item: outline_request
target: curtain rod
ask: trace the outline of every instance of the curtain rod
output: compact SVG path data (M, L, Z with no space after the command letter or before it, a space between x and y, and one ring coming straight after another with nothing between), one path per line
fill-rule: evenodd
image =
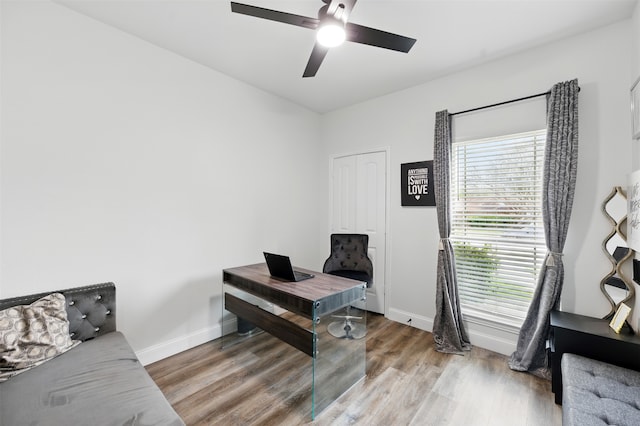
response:
M507 104L526 100L547 95L550 94L550 90L546 92L537 94L519 98L501 102L485 106L475 108L463 111L453 113L449 113L449 117L457 115L463 114L480 110L490 108Z

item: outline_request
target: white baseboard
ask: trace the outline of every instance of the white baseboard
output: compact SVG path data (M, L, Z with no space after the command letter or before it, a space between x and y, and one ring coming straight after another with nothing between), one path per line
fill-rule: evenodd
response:
M398 309L390 308L388 312L387 318L391 320L411 326L425 331L431 332L433 328L433 319L408 312L399 310Z
M205 328L182 337L169 340L135 352L142 365L147 365L205 343L218 338L222 336L222 331L220 325L216 325L211 327ZM224 323L224 330L235 330L236 322L235 318Z
M496 335L491 334L492 329L474 324L470 324L465 321L470 340L472 345L505 355L510 355L514 350L515 352L517 336L512 339L508 339L497 334L505 334L499 330L496 330ZM392 308L390 308L386 318L401 323L412 326L425 331L432 332L433 328L433 318L426 317Z

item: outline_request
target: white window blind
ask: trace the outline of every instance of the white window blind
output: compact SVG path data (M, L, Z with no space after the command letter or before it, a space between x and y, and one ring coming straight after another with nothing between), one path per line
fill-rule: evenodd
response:
M546 251L541 207L543 163L546 131L540 130L521 134L463 142L455 142L452 146L451 183L452 219L451 240L454 248L460 298L464 313L520 327L528 309Z

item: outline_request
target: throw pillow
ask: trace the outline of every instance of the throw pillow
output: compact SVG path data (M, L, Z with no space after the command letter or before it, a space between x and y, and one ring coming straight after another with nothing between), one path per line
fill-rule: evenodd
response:
M65 297L59 293L53 293L38 300L29 305L23 305L11 307L0 312L0 382L4 381L13 376L45 362L77 345L80 341L73 341L69 334L69 324L65 307Z

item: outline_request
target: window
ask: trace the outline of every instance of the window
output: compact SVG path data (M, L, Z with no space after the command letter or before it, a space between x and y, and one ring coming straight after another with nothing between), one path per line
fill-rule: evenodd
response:
M451 190L452 221L451 240L455 253L459 291L462 309L465 314L519 327L523 321L531 300L546 251L541 207L543 162L546 136L546 130L531 132L494 138L452 143Z

